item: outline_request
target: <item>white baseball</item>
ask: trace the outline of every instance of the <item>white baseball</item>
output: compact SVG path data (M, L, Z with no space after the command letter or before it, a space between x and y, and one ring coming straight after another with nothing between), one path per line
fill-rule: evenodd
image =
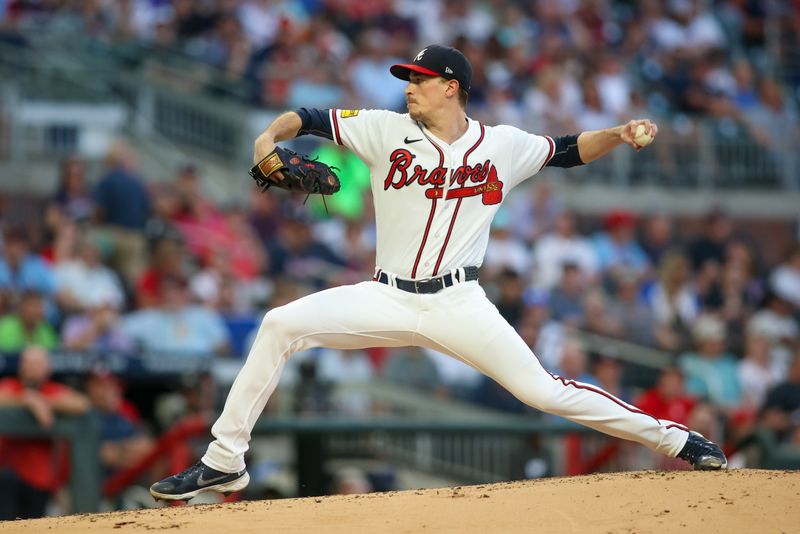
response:
M642 147L646 146L652 142L653 138L650 134L645 132L645 125L640 123L637 127L633 140L638 146Z

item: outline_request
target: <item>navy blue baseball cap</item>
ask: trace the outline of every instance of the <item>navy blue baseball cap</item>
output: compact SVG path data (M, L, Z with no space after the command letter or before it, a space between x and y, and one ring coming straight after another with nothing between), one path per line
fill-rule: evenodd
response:
M390 67L390 71L392 75L402 80L408 80L411 72L434 76L439 76L449 80L457 80L461 88L469 93L472 74L472 68L468 60L463 53L454 48L437 45L429 45L418 53L411 64L397 64Z

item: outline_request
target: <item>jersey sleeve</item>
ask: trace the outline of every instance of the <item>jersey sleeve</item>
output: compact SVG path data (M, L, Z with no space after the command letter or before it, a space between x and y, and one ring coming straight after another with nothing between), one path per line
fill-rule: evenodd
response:
M390 116L394 113L383 110L349 110L333 108L329 111L334 142L349 149L353 152L370 167L383 150L383 143L386 127L390 122Z
M549 136L544 136L528 133L512 126L502 126L501 130L505 137L504 141L511 147L511 173L512 187L524 180L536 174L552 159L555 149L555 141Z

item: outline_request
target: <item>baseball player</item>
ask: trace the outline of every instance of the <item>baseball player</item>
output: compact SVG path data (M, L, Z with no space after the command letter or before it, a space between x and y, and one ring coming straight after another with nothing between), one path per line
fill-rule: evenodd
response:
M508 191L546 166L569 167L591 162L623 144L639 149L633 138L636 134L657 135L657 126L645 118L612 128L559 137L534 135L506 125L488 126L470 119L465 112L473 69L463 54L455 49L432 44L419 52L411 63L391 66L391 74L408 82L405 93L409 113L401 114L384 110L302 109L280 115L256 140L254 162L270 162L278 143L306 133L324 137L352 150L370 167L377 233L375 277L370 281L323 290L267 312L251 350L227 397L223 412L212 428L214 438L200 462L184 471L153 484L150 491L156 499L185 500L207 491L227 493L244 489L250 480L243 461L252 429L279 380L284 364L293 353L317 347L346 348L421 346L445 353L488 375L528 405L619 438L635 441L666 455L683 458L697 469L722 469L728 464L719 446L677 423L658 419L596 387L552 374L543 368L531 350L487 298L477 278L489 237L490 224ZM277 171L269 178L277 182L285 177Z

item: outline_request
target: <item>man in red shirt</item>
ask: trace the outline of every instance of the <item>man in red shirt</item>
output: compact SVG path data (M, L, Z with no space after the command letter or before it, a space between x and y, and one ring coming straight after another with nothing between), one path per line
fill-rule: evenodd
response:
M662 371L657 383L654 387L644 392L636 401L637 407L659 419L667 419L682 424L687 424L690 414L696 403L695 399L687 394L684 388L683 374L677 368L669 367Z
M64 484L63 468L66 457L50 439L1 438L0 443L0 519L29 518L41 517L44 513L50 495ZM89 402L85 396L66 386L50 380L51 371L47 350L37 346L28 346L20 356L18 376L0 379L0 407L23 407L29 410L38 423L45 428L51 427L57 414L77 414L86 412L89 408Z
M645 391L635 402L636 406L655 417L661 419L667 419L682 424L688 424L693 411L698 405L696 399L688 394L684 387L684 377L680 370L674 367L668 367L662 371L655 386ZM664 458L659 455L651 455L652 463L650 467L664 470L685 469L685 464L672 458Z

